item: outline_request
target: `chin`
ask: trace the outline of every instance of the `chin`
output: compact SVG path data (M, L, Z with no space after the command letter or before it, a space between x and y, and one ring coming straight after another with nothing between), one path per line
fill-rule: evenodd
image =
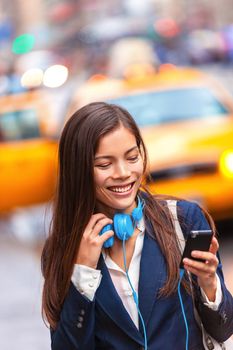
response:
M114 200L108 201L108 204L106 204L114 210L127 211L133 210L135 206L135 203L136 193L135 196L125 197L124 198L122 197L116 200Z

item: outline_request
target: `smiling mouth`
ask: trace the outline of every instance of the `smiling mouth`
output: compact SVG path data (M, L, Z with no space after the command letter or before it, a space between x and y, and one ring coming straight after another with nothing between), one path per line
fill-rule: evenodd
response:
M121 186L114 186L108 187L108 191L109 190L116 193L123 193L127 192L131 190L135 182L131 182L133 183L127 185Z

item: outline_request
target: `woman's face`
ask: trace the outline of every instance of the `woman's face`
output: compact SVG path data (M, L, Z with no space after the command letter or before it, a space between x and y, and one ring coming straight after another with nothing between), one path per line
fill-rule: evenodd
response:
M98 211L112 216L116 210L130 213L135 207L136 202L135 200L141 181L143 173L143 160L136 143L135 136L127 129L122 125L113 131L107 134L100 139L99 146L95 155L94 166L94 180L96 188L97 207Z

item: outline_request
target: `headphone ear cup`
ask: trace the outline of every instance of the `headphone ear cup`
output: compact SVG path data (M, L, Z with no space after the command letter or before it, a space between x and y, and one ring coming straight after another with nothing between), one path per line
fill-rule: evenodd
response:
M104 242L104 245L103 243L104 248L109 248L113 246L114 242L114 236L113 236L109 238ZM101 235L106 232L110 230L114 231L114 228L112 224L108 224L104 226L100 232L99 235Z
M99 234L100 235L101 235L107 231L111 230L115 231L114 232L120 240L126 240L130 238L133 234L135 226L135 222L139 222L143 216L143 213L144 201L142 202L138 195L138 206L132 211L131 215L127 214L123 213L116 213L113 218L113 225L109 224L103 227ZM108 239L108 240L104 242L103 246L106 248L112 247L114 243L114 236L113 236ZM132 222L131 216L132 216L133 220Z
M132 235L134 231L134 229L132 221L129 215L127 214L118 213L114 215L113 221L114 227L114 231L117 236L120 240L125 240L129 239Z

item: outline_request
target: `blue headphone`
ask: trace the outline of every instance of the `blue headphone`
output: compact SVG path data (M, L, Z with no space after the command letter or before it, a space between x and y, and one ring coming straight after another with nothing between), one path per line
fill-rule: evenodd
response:
M143 215L144 201L140 201L139 195L137 198L138 203L137 207L133 210L131 214L121 213L116 213L113 218L113 224L109 224L103 227L99 234L101 235L105 232L111 230L113 230L117 237L121 240L128 240L133 234L135 227L136 223L138 223L141 219ZM105 242L103 246L106 248L110 248L114 243L114 237L115 236L111 237L106 241Z

